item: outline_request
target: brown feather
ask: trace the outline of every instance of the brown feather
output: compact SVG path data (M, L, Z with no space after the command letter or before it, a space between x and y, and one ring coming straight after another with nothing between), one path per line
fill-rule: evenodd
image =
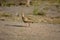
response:
M21 14L23 22L25 23L32 23L34 22L23 14L25 13L22 13L22 16ZM31 24L29 24L29 25L30 25Z

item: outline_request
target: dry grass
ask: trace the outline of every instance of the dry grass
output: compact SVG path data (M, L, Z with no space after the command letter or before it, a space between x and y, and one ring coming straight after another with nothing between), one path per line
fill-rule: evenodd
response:
M25 16L29 18L34 22L39 23L43 22L44 23L55 23L53 24L57 23L60 24L60 18L58 17L59 18L54 17L54 18L44 16L34 15L27 15L29 16ZM16 21L17 22L22 20L21 16L17 17L19 16L12 16L12 14L0 12L0 20L4 21L2 20L10 21L14 21L15 22Z
M34 15L36 16L33 15L28 16L32 18L30 19L33 19L34 22L41 23L41 22L46 23L55 23L53 24L57 23L55 24L60 24L60 18L58 18L52 17L54 18L43 16L38 16Z

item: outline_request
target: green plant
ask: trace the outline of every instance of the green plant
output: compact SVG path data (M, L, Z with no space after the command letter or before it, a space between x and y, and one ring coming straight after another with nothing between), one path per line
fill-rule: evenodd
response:
M38 13L38 8L34 8L33 13L35 15L39 14Z
M39 11L39 6L38 1L35 0L33 3L34 7L33 12L34 15L37 15Z
M1 2L1 6L6 6L6 4L7 4L5 0L2 0Z
M5 17L12 17L12 15L8 13L4 13L0 16Z
M40 5L40 1L35 0L31 2L31 5L35 6L39 6Z
M60 0L57 0L57 3L60 3Z
M44 16L45 14L45 13L41 11L42 12L38 12L38 15Z
M6 4L8 5L6 6L10 6L8 7L13 6L16 4L11 2Z
M40 11L40 13L38 8L34 8L33 13L35 15L39 15L44 16L46 14L42 11Z
M0 6L10 6L8 7L13 6L15 5L14 1L8 2L6 0L2 0L0 4L2 5Z

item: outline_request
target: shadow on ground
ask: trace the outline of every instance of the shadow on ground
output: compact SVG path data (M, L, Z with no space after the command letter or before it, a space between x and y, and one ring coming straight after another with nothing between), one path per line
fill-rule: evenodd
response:
M17 25L5 24L5 26L9 26L18 27L26 27L28 26L22 25Z

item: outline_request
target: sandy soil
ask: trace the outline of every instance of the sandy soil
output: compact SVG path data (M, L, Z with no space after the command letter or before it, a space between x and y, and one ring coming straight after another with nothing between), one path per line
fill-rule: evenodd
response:
M26 23L21 22L21 23L16 22L12 22L0 21L0 40L60 40L60 24L48 24L40 23L36 23L30 24L30 28L29 26L27 27L26 28Z

